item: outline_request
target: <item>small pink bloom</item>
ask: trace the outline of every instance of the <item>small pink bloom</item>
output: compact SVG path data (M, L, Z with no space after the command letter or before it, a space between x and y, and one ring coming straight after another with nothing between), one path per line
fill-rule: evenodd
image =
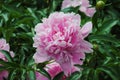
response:
M10 55L13 57L14 57L14 53L11 51L10 51L10 47L8 43L7 44L5 39L0 39L0 50L4 50L10 52ZM7 60L4 54L0 52L0 59L2 59L6 61L7 61Z
M3 50L1 49L8 51L9 51L10 47L9 48L9 44L7 44L5 39L0 39L0 50Z
M61 67L58 63L54 62L53 63L47 64L45 68L46 70L50 75L52 79L61 72L63 71ZM49 80L49 79L38 72L36 72L36 80ZM72 72L78 71L78 68L73 67L72 70ZM64 75L62 78L62 80L66 80L66 76Z
M5 50L11 53L11 56L14 56L14 53L11 51L10 50L9 44L5 42L7 41L4 39L0 39L0 50ZM7 78L8 74L9 73L5 70L3 71L1 71L0 74L0 80L3 80L3 76L5 78ZM4 54L0 52L0 59L7 61L7 60ZM1 63L0 66L2 66Z
M4 70L5 71L1 71L0 74L0 80L5 80L2 78L7 78L8 76L8 72Z
M64 0L62 4L62 9L67 8L73 6L71 7L76 7L81 5L81 1L79 0Z
M45 61L54 60L58 63L59 63L65 74L66 75L72 74L71 73L71 71L74 64L78 64L82 65L83 61L83 60L80 59L85 59L85 53L89 53L92 52L92 45L88 42L83 39L88 36L92 29L92 23L90 22L86 23L81 29L80 24L81 19L80 16L78 14L70 13L64 14L66 13L60 12L54 12L56 13L52 13L48 18L44 18L42 23L37 24L37 26L35 28L36 34L34 38L34 42L33 46L37 48L36 51L36 52L33 57L36 63L41 63Z
M91 5L89 4L89 0L64 0L62 4L62 9L70 7L75 7L80 6L80 11L84 12L87 16L92 17L96 11L95 8L91 8Z

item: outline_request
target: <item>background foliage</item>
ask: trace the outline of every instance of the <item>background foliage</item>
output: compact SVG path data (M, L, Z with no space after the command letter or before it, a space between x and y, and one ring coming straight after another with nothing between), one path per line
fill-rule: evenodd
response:
M93 24L93 32L86 39L90 41L93 45L94 52L91 54L87 54L84 63L84 65L80 66L81 65L76 65L76 66L84 68L83 71L74 73L67 79L70 80L120 80L120 74L119 76L120 68L120 0L103 0L105 4L105 5L101 7L97 5L97 9L96 13L95 14L92 18L86 17L83 13L79 11L77 7L76 8L72 8L72 7L62 10L61 11L61 6L62 0L0 0L0 38L4 38L10 43L11 49L15 53L15 57L12 59L8 52L4 52L8 59L8 62L3 62L5 61L0 60L0 64L5 65L1 67L0 66L0 71L4 70L4 69L8 70L10 74L9 75L8 80L25 80L29 77L31 80L35 80L35 71L32 67L37 66L38 69L39 67L39 72L46 76L50 79L49 75L43 68L47 62L38 65L34 64L33 58L32 57L35 52L35 50L32 45L33 41L32 37L34 36L34 28L37 23L41 22L42 18L45 17L49 16L49 14L56 11L69 12L74 12L80 14L82 18L82 25L87 21L88 21L92 20ZM96 6L96 5L99 0L90 0L90 3L94 6ZM59 80L63 73L61 73L55 77L54 80Z

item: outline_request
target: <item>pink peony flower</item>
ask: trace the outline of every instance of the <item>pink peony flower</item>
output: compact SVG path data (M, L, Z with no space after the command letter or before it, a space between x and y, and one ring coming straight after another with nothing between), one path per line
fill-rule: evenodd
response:
M74 64L78 64L82 65L83 61L84 58L85 60L85 54L83 53L88 53L92 52L92 45L88 42L83 39L88 36L92 29L92 23L90 22L86 23L81 29L80 24L80 22L81 20L79 15L78 14L70 13L65 14L62 12L54 12L56 13L52 13L48 18L44 18L42 23L37 24L37 26L35 28L36 34L34 38L34 42L33 46L37 48L36 51L36 52L33 57L36 63L40 63L54 59L57 63L59 63L65 74L67 75L71 74L72 68Z
M87 16L92 17L96 11L95 8L91 8L91 5L89 4L89 0L64 0L62 4L62 9L70 7L75 7L80 6L80 11L84 12Z
M1 49L8 51L9 51L10 47L9 48L9 44L7 44L5 39L0 39L0 50L3 50Z
M46 66L45 68L46 70L50 75L52 79L58 74L63 71L61 67L58 63L54 62L52 63L51 63L47 65ZM49 79L38 72L36 72L36 80L47 80ZM72 72L78 71L78 69L74 67L72 68ZM66 80L66 76L64 75L62 78L62 80Z
M0 39L0 50L5 50L10 52L12 57L13 56L14 56L13 52L9 51L10 49L9 44L5 42L7 41L3 39ZM7 78L8 74L9 73L5 70L3 71L1 71L0 74L0 80L3 80L3 76L5 78ZM0 52L0 59L7 61L6 57L5 56L5 55ZM0 66L2 66L1 63Z

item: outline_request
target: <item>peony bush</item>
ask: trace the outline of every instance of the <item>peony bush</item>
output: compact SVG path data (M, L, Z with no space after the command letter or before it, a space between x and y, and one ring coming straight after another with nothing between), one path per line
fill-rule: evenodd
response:
M120 80L119 71L120 73L120 37L119 33L120 31L119 6L120 1L118 0L60 0L22 0L24 1L16 0L1 0L0 3L0 80Z

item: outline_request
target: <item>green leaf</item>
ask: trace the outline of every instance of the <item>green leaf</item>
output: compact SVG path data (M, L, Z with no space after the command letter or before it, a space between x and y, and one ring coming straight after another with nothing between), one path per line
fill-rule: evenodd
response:
M31 80L36 80L36 78L35 71L32 70L28 72L29 78Z
M13 76L16 74L17 69L14 69L10 71L8 76L8 80L15 80L13 79L17 76Z
M4 66L8 68L15 68L20 67L20 65L12 62L7 62L1 59L0 60L0 65L1 63L3 67Z
M0 60L0 64L3 64L7 62L1 59Z
M98 12L97 12L93 15L92 19L93 27L96 27L98 30L98 22L97 24L98 18Z
M49 12L50 13L54 12L62 1L60 0L51 0L50 3L49 10L48 8Z
M7 68L8 67L0 66L0 71L6 70Z
M37 12L42 16L45 17L47 17L47 9L43 9L43 10Z
M60 10L65 13L71 12L75 12L76 14L79 10L79 6L77 7L70 7Z
M23 54L21 54L20 57L21 61L20 59L20 63L21 65L24 64L25 59L25 55ZM21 52L22 52L22 51L21 50Z
M80 77L80 72L77 71L71 74L71 76L66 80L78 80Z
M36 23L40 22L40 21L32 9L33 8L27 8L27 9L31 15L36 21Z
M1 53L5 55L5 56L9 62L13 62L13 59L8 51L2 50L0 50Z
M97 69L101 71L102 71L109 75L113 80L120 80L120 79L117 75L116 77L116 74L111 68L107 67L101 67Z
M13 33L15 29L16 28L11 27L11 28L5 30L5 33L3 30L3 33L6 39L6 41L9 41L11 37L12 35L13 37Z
M97 69L95 70L94 71L94 77L93 75L94 79L95 80L99 80L99 76L98 78L99 74Z
M0 59L0 64L2 64L4 66L10 66L9 62L3 61L5 60Z
M10 12L12 16L17 17L21 16L21 14L18 10L17 12L17 9L14 8L9 5L3 5L2 8L9 12L9 14Z
M64 74L65 73L61 72L60 73L56 75L53 79L54 80L62 80L62 78Z
M91 35L90 37L89 35L89 40L94 41L104 41L111 42L117 44L117 46L120 46L120 41L117 39L108 35Z
M22 69L21 72L21 78L22 80L26 80L26 75L25 77L26 71L26 69Z
M4 19L6 23L8 20L8 14L1 14L1 15Z
M50 12L52 12L56 9L57 5L57 1L55 0L53 0L51 1Z
M116 25L118 22L118 20L115 20L112 19L105 21L100 28L100 30L96 33L100 34L109 33L112 27Z
M34 64L33 55L32 55L28 57L26 61L26 64L29 66L33 66Z
M32 21L34 20L34 18L30 16L23 16L25 17L21 17L23 18L21 19L15 23L17 25L25 23L23 24L25 24L29 23L28 24Z
M87 67L83 69L82 72L82 73L80 77L81 80L92 80L93 77L90 75L95 75L93 73L94 69L89 67Z

